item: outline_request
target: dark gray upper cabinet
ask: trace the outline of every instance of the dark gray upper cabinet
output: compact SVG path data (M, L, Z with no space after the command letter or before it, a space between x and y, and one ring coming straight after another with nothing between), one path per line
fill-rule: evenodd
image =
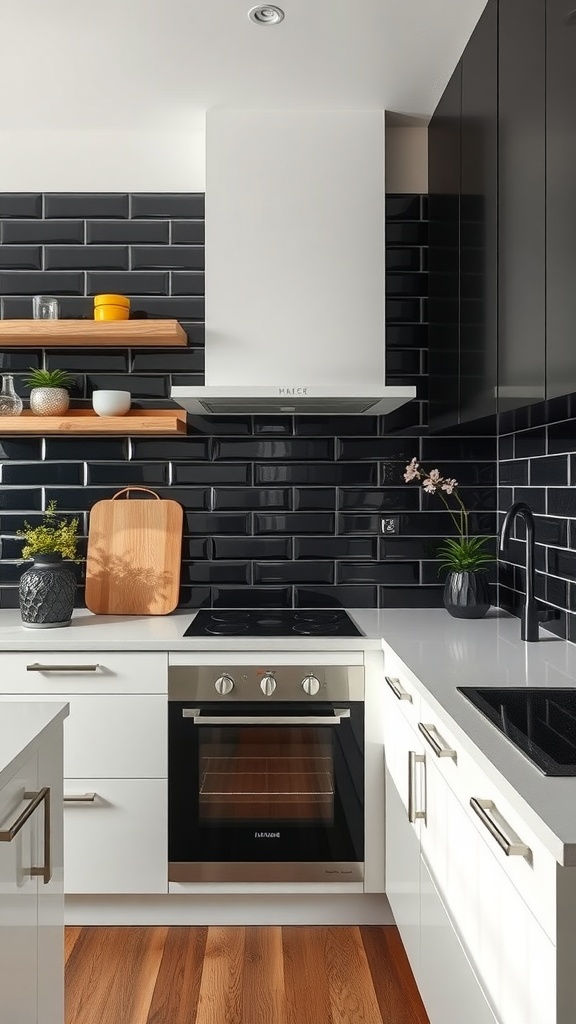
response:
M429 127L429 323L430 366L429 421L433 430L493 415L496 411L497 355L497 130L498 78L497 55L498 1L490 0L435 111Z
M501 412L546 398L546 298L545 277L546 255L546 72L545 49L546 27L546 0L499 0L499 114L498 137L499 154L498 335L498 405ZM575 29L572 35L574 54L576 58L576 33ZM573 70L572 94L576 86L576 74ZM565 224L563 211L559 220ZM572 282L571 294L576 295Z
M546 216L546 297L547 397L576 392L576 93L576 23L575 0L546 0L546 17L547 109L546 114L546 191L547 195Z
M429 421L436 429L459 420L460 281L460 185L462 67L459 63L437 107L429 128L429 356Z
M466 48L462 61L460 249L460 423L496 413L497 355L497 247L498 169L497 164L498 142L498 0L490 0Z

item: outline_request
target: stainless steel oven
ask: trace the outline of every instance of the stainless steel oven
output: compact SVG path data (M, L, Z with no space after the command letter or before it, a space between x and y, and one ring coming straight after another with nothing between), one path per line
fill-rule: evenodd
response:
M298 666L266 663L262 665L172 666L169 673L169 880L179 882L318 882L362 882L364 875L364 668L358 665L320 665Z

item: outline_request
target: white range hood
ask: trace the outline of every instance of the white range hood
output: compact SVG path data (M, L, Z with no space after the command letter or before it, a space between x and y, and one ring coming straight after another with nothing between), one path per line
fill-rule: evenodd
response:
M190 412L206 414L386 414L415 397L415 387L385 386L384 114L380 111L243 111L216 109L207 115L206 231L206 334L205 387L173 387L171 397Z

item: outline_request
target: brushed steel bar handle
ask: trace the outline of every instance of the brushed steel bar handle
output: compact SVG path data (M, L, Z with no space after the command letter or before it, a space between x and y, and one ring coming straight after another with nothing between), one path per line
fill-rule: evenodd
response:
M457 751L443 744L442 738L438 732L437 728L432 724L425 724L418 722L418 728L432 749L435 755L440 758L445 757L452 758L455 762L457 759Z
M519 856L528 857L532 854L529 847L521 842L509 838L489 813L496 805L490 800L472 797L470 800L470 805L482 822L490 834L507 856Z
M93 792L88 792L81 794L65 794L63 798L64 802L78 802L89 803L95 802L97 793Z
M417 810L416 806L415 783L416 763L425 763L425 755L412 751L408 751L408 819L410 823L414 824L417 819L426 819L426 810Z
M409 693L401 687L399 679L396 677L385 676L385 680L398 700L406 700L412 703L412 695Z
M99 664L80 664L52 665L46 665L39 663L34 663L27 666L27 671L46 672L61 672L65 671L84 672L95 672L100 668Z
M182 718L192 718L194 725L274 725L288 725L292 726L309 725L338 725L343 718L350 718L350 709L335 709L333 716L212 716L201 715L200 709L184 708L182 712Z
M0 842L12 842L32 815L42 802L44 803L44 865L40 867L31 867L30 874L34 876L42 876L45 885L51 880L51 825L50 802L50 787L44 787L37 792L24 792L24 799L31 801L8 828L0 831Z

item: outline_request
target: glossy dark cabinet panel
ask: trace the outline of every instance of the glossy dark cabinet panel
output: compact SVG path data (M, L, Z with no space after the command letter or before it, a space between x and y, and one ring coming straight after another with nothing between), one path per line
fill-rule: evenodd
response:
M574 100L576 92L576 29L569 17L575 9L571 0L549 0L546 4L546 117L546 293L547 397L576 392L576 351L573 340L576 317L576 291L574 284L576 269L576 194L573 171L576 164L576 108Z
M546 220L545 199L546 163L546 69L545 62L546 4L539 0L501 0L499 11L499 237L498 256L499 278L498 377L499 407L501 411L545 399L546 344Z

